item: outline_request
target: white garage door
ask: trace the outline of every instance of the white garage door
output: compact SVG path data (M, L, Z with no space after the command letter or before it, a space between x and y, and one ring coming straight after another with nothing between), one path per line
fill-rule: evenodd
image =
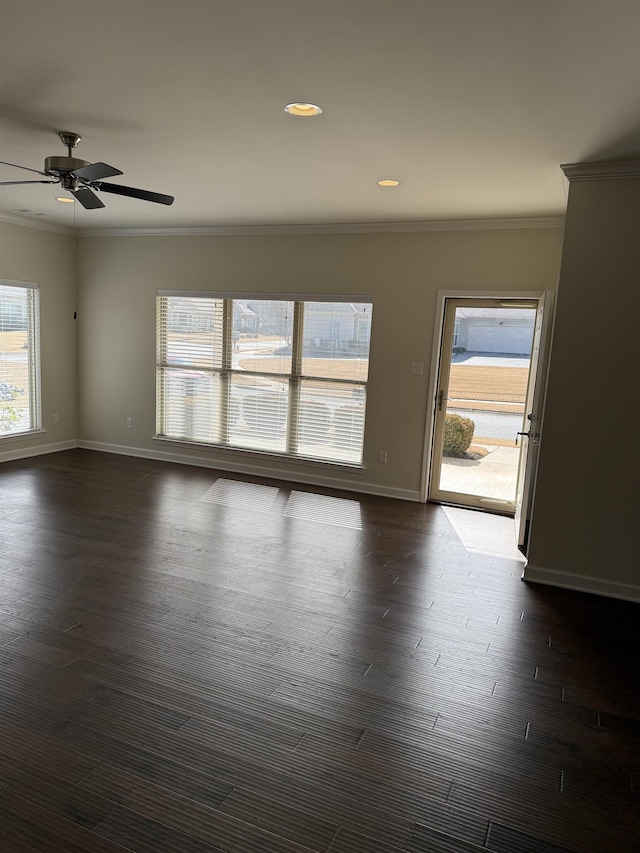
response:
M533 328L528 326L517 326L478 324L470 323L468 331L468 342L467 349L476 352L530 354L532 342Z

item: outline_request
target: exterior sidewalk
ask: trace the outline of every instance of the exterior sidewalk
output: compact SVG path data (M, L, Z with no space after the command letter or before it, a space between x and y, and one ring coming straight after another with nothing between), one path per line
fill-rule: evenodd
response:
M444 457L442 461L441 478L441 488L465 494L474 494L497 499L515 501L515 496L520 448L489 445L480 445L489 451L487 456L479 460L472 460Z

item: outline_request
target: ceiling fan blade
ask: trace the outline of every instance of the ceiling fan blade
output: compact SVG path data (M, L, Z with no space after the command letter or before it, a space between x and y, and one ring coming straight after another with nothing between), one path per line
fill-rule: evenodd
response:
M48 173L33 169L16 164L10 163L6 161L0 161L0 165L5 165L33 172L44 176Z
M7 185L12 185L35 184L56 184L60 181L53 181L49 180L45 181L29 180L31 181L10 181L0 182L0 186Z
M161 194L140 189L98 181L92 182L92 186L97 189L107 192L115 194L167 205L170 205L175 201L173 196Z
M72 189L70 191L85 209L93 209L104 208L105 206L101 200L95 195L89 187L81 187L76 190Z
M121 171L107 164L100 162L96 162L74 170L72 174L84 181L89 182L99 180L106 177L111 177L124 174Z

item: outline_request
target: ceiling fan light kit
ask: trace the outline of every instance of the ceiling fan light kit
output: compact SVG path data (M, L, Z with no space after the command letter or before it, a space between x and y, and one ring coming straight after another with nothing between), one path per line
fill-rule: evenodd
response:
M58 135L67 149L67 156L56 155L45 158L44 171L34 169L2 161L0 163L35 173L52 180L7 181L0 182L0 186L38 183L47 184L60 184L63 189L69 191L85 209L97 209L105 206L95 193L95 190L171 206L174 200L172 196L116 184L105 183L102 179L124 174L119 170L102 162L92 163L72 156L72 152L81 140L81 136L76 133L61 130ZM72 201L73 199L58 197L58 201Z

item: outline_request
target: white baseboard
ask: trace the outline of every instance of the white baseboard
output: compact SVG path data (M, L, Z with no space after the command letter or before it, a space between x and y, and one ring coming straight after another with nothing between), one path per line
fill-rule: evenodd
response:
M523 569L522 580L529 582L536 583L625 600L640 602L640 586L628 584L554 570L528 565Z
M50 444L27 447L19 447L12 450L4 451L0 451L0 463L11 461L68 450L78 447L78 441L72 440Z
M239 460L210 459L162 450L150 450L83 440L78 440L77 447L103 452L137 457L214 469L235 473L324 487L403 500L419 502L419 490L409 490L372 484L365 484L360 481L320 475L310 471L304 475L284 468L256 465Z

